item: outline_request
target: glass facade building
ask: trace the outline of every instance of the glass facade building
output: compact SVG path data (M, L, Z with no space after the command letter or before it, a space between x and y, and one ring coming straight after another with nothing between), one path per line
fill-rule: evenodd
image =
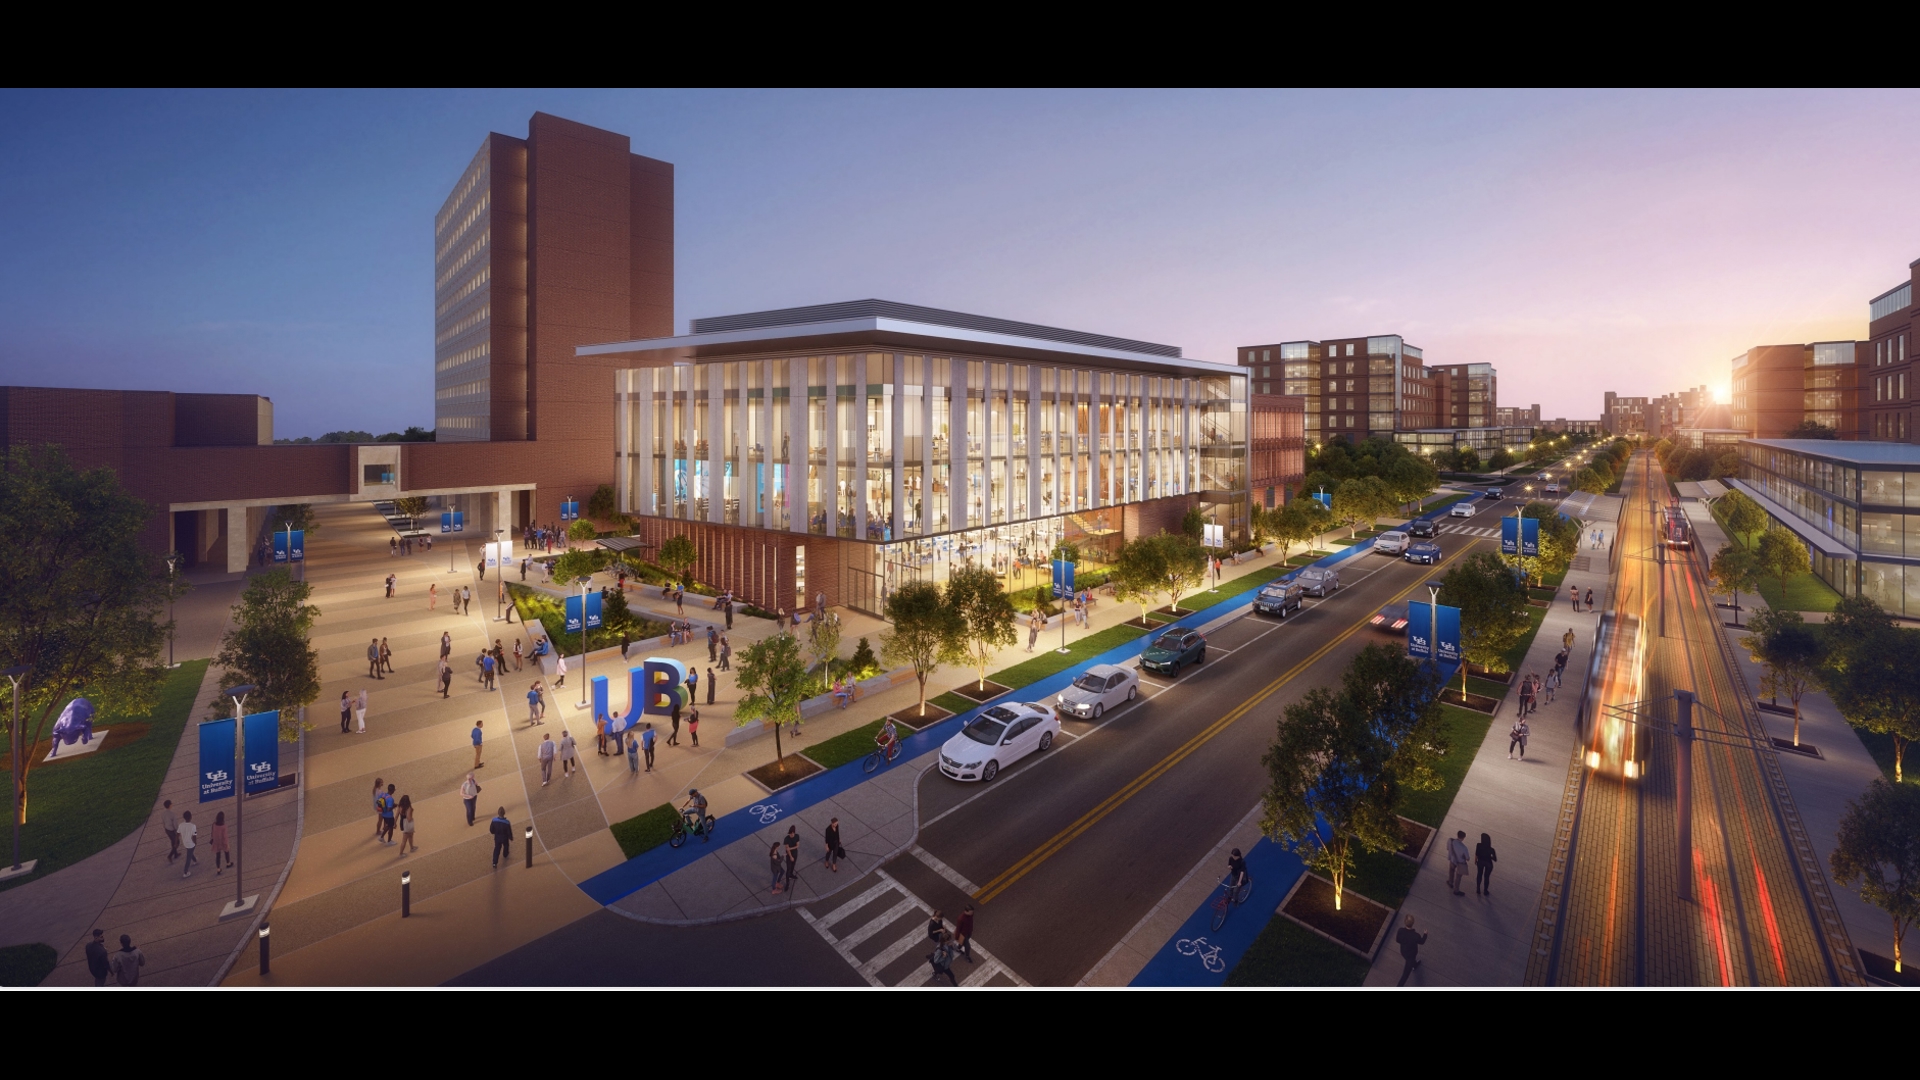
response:
M1247 533L1249 466L1247 377L1235 368L1181 359L1175 349L876 302L824 308L856 317L825 324L788 311L701 321L688 337L594 347L667 362L618 373L618 493L622 509L638 516L784 534L804 553L803 537L831 539L840 602L877 612L891 588L916 577L939 579L961 562L991 566L1015 588L1044 582L1048 553L1062 539L1077 542L1094 563L1104 562L1125 536L1126 506L1185 496L1231 536ZM847 336L847 321L868 331Z
M1772 516L1806 540L1816 574L1843 595L1865 595L1896 615L1920 618L1920 446L1892 443L1866 443L1817 440L1745 440L1740 446L1741 476L1736 485L1762 503Z

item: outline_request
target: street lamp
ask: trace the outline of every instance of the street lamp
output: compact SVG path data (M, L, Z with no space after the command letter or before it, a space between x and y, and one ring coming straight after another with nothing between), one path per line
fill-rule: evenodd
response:
M175 630L174 623L175 592L177 584L177 568L182 556L177 551L168 553L165 557L169 575L169 606L168 665L169 669L178 667L174 657Z
M577 582L581 588L581 632L580 636L582 649L581 664L581 696L580 707L587 707L587 687L588 683L587 672L589 648L588 643L588 615L586 598L591 579L587 574L577 577Z
M504 599L504 576L506 569L506 563L501 545L504 528L495 528L496 540L494 546L495 550L497 595L496 600L496 616L493 621L498 622L503 621Z
M10 733L12 790L12 861L10 867L0 871L0 880L31 873L38 860L30 860L23 864L20 857L20 822L22 815L21 784L22 780L22 747L20 737L20 703L21 685L26 675L31 669L31 665L17 665L0 672L8 677L12 685L13 706Z
M221 914L223 920L251 911L258 896L246 898L243 894L243 880L244 870L242 821L245 797L244 752L244 703L247 696L259 689L256 684L242 684L226 691L234 706L235 740L234 794L235 798L235 823L233 841L233 853L235 873L235 899L224 908Z
M529 823L524 827L525 847L525 861L527 870L533 868L533 848L534 826Z

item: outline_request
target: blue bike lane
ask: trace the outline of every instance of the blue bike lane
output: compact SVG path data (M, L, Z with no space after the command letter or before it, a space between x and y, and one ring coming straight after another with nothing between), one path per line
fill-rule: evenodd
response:
M1217 885L1138 973L1129 985L1156 987L1197 987L1220 986L1276 913L1279 904L1306 867L1296 854L1264 837L1244 853L1253 887L1246 901L1233 910L1225 924L1217 932L1212 926L1215 903L1225 890ZM1225 862L1218 867L1220 878L1225 879Z

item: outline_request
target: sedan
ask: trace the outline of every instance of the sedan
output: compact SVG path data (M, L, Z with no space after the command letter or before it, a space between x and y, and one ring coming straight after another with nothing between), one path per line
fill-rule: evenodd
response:
M1431 565L1437 563L1441 558L1443 553L1439 545L1431 541L1421 541L1410 545L1403 556L1406 561Z
M1049 749L1060 729L1060 720L1046 705L1031 703L1009 703L990 707L944 744L940 752L939 767L943 774L955 780L989 782L1003 769L1031 753Z
M1368 621L1374 629L1391 634L1405 634L1409 621L1409 610L1406 602L1396 602L1384 606Z
M1198 631L1182 629L1168 631L1155 640L1141 655L1140 668L1176 677L1182 668L1190 663L1197 665L1203 663L1205 658L1206 640Z
M1504 494L1503 489L1496 487L1490 487L1483 492L1483 498L1489 500L1498 500L1504 498Z
M1376 553L1389 554L1399 554L1405 551L1409 541L1409 533L1402 531L1396 530L1381 534L1375 539L1372 550Z
M1098 720L1107 709L1134 700L1138 691L1138 671L1107 664L1095 665L1075 680L1057 697L1056 706L1060 714Z
M1286 615L1302 608L1305 591L1298 581L1290 579L1273 583L1261 588L1252 604L1253 609L1256 613L1271 615L1284 619Z
M1411 538L1418 539L1431 539L1437 534L1437 526L1431 520L1417 520L1412 522L1407 526L1406 531Z
M1339 588L1338 571L1330 567L1309 566L1300 571L1293 580L1298 582L1305 592L1318 598L1324 598Z
M1449 511L1449 517L1467 518L1474 517L1476 510L1474 504L1466 499L1453 504Z
M1550 483L1546 485L1544 490L1546 494L1561 494L1561 488L1558 483Z

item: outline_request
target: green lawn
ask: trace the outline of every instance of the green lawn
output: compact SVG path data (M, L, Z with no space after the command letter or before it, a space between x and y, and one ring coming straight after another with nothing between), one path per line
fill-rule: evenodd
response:
M1892 736L1854 728L1855 732L1889 783L1894 781L1894 745ZM1920 784L1920 751L1916 751L1911 741L1905 749L1902 759L1903 781L1908 784Z
M1781 610L1832 612L1841 596L1817 576L1809 572L1788 576L1784 592L1776 579L1764 578L1760 583L1760 595L1770 608Z
M580 650L579 635L565 632L564 602L559 597L510 582L508 590L522 621L539 621L557 649L565 655L577 655ZM668 634L668 623L635 617L628 631L633 641ZM618 631L605 628L589 632L589 642L596 649L618 646L621 636Z
M665 842L671 837L679 812L672 804L662 804L639 815L611 825L610 829L626 857L630 859Z
M1286 562L1286 566L1295 567L1307 565L1317 561L1333 552L1316 550L1289 557Z
M36 986L56 968L59 955L52 946L39 943L0 947L0 987L19 987Z
M805 748L805 755L824 768L831 769L862 759L878 748L875 741L884 721L876 720ZM901 738L914 733L914 727L896 721L896 729Z
M187 661L168 675L153 713L140 716L97 716L96 730L137 723L146 725L145 733L120 743L112 735L101 749L70 761L36 764L28 774L28 820L21 830L21 857L40 860L33 874L0 884L0 891L69 866L116 843L141 826L151 814L207 668L208 660ZM43 758L48 745L43 742L38 756Z
M1461 501L1476 498L1472 493L1444 492L1428 498L1420 504L1419 513L1423 513L1444 506L1448 506Z
M1226 978L1226 986L1360 986L1371 966L1368 961L1304 928L1290 919L1275 915Z

